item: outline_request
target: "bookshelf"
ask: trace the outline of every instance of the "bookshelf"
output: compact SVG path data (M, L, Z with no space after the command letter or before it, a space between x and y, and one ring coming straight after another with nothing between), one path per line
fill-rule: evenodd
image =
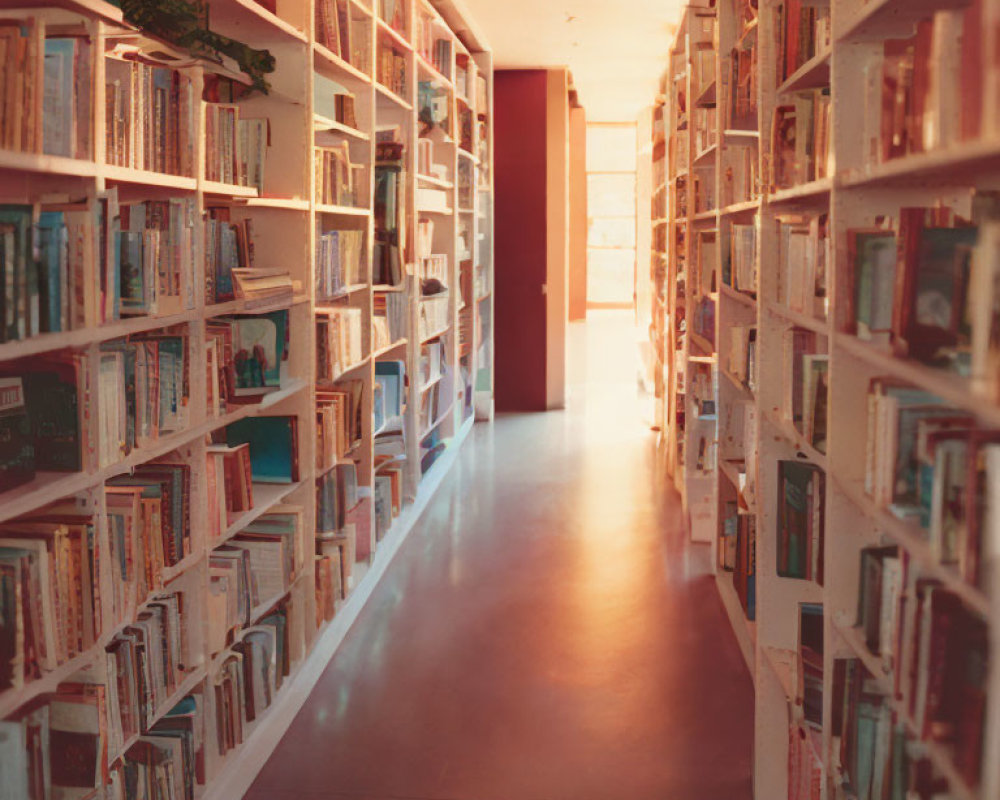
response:
M207 0L211 29L275 56L268 94L247 91L249 80L227 56L218 63L189 54L125 23L119 8L100 0L0 3L1 70L9 77L0 135L0 235L5 286L0 366L4 449L0 473L0 582L14 622L0 629L0 723L15 796L27 777L28 758L55 765L62 754L57 734L72 731L97 755L71 775L55 766L42 771L53 792L67 786L90 797L126 797L125 770L151 785L171 774L176 797L240 797L292 718L450 465L474 421L493 414L492 57L487 45L451 3L338 0L310 3Z
M652 275L665 252L664 289L653 300L653 347L661 342L665 459L683 499L692 539L712 543L718 589L755 686L754 796L840 800L918 792L966 800L995 797L1000 791L1000 586L996 578L998 400L995 290L997 145L995 35L985 28L1000 18L998 3L873 0L789 3L719 0L686 7L653 108ZM663 139L668 205L657 204L656 145ZM929 274L947 283L948 290L930 295ZM919 302L942 302L937 323ZM701 438L716 448L707 470ZM961 687L943 707L938 692Z

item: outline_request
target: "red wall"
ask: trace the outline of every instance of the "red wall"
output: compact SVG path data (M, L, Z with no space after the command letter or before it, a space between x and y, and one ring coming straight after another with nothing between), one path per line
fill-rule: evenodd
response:
M501 70L494 73L495 179L495 333L496 407L498 411L540 411L546 409L546 300L542 290L546 280L547 258L546 152L547 74L544 70Z

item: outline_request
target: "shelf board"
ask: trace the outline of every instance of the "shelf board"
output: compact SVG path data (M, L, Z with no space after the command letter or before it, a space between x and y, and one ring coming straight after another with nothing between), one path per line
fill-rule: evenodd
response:
M445 179L438 178L427 174L417 173L417 179L419 182L426 183L440 188L449 190L454 188L454 183Z
M832 48L827 48L818 53L795 71L791 76L778 87L777 91L779 95L789 93L830 86L830 65L832 53Z
M713 107L716 105L717 93L717 82L714 78L710 84L703 89L695 100L694 106L702 108Z
M262 5L252 0L214 0L211 4L211 17L213 22L223 20L238 28L245 41L259 41L268 42L280 38L291 39L304 44L308 41L308 35L280 17L269 11Z
M732 216L750 213L755 213L759 211L761 203L760 198L736 203L723 207L719 212L720 216Z
M47 333L21 340L7 342L0 344L0 361L26 357L61 349L82 349L96 342L100 342L194 321L198 316L198 310L188 310L176 314L164 316L139 316L126 318L83 329L52 333Z
M694 330L690 330L687 332L691 342L696 345L702 350L704 354L713 354L712 357L714 358L715 349L714 345L705 338L693 331ZM693 356L689 356L690 359Z
M399 285L377 284L372 287L374 292L379 293L396 293L405 291L405 285Z
M760 134L758 130L730 129L723 129L723 137L727 139L760 139Z
M357 82L367 85L372 83L372 78L320 43L313 42L313 57L314 67L334 73L341 77L347 76Z
M366 366L371 360L371 355L364 357L359 361L344 368L332 379L332 382L336 382L343 379L350 374Z
M974 414L985 427L1000 427L1000 408L992 397L978 391L972 381L956 373L934 368L911 360L898 358L849 334L837 333L834 337L834 346L880 371L902 379L937 396L947 403Z
M370 209L350 206L325 204L316 204L315 208L317 213L332 215L342 216L365 217L371 214Z
M377 81L375 85L378 98L387 100L404 110L409 111L413 111L413 106L397 94Z
M830 327L828 322L791 309L780 303L770 300L765 307L770 315L799 327L807 329L821 336L830 336Z
M713 209L696 213L691 219L696 222L709 221L714 221L717 215L717 210Z
M51 8L60 8L89 17L97 17L119 24L123 24L123 15L121 9L103 0L13 0L8 6L16 10L27 9L33 10Z
M234 199L234 204L250 208L271 209L299 211L308 211L310 206L309 201L298 198L282 198L263 196L265 197L256 197L240 198Z
M449 325L437 331L421 337L420 344L424 344L447 334L452 330L452 326Z
M211 543L212 548L220 546L279 504L283 503L290 495L305 485L303 481L286 484L264 483L254 481L253 486L253 495L254 507L242 513L229 523L226 529L219 538Z
M720 371L733 387L741 393L748 399L752 401L754 400L754 394L747 386L728 370L720 366Z
M806 456L807 460L827 473L827 457L804 439L803 435L797 430L791 422L786 420L773 409L768 409L763 413L766 419L783 437L791 448Z
M417 208L416 211L417 215L424 214L430 214L442 216L454 216L454 208L437 209L425 208Z
M771 669L781 686L789 705L794 708L794 716L798 721L802 721L802 704L797 691L798 656L797 651L764 645L760 649L765 658L763 660Z
M369 288L369 284L363 283L361 284L353 284L345 286L330 296L316 300L316 306L317 310L323 309L327 303L333 302L344 299L354 294L365 290Z
M714 162L714 158L718 151L718 144L712 144L695 156L692 162L692 166L696 167L701 166L715 166Z
M839 42L875 42L889 38L908 38L915 33L916 24L921 20L933 17L937 11L966 8L969 0L872 0L860 8L852 20L848 21L838 39Z
M448 78L442 73L420 53L417 51L416 56L418 68L430 75L433 80L445 88L450 92L454 93L455 89L452 80Z
M103 176L106 180L123 183L130 183L167 188L190 192L196 191L199 187L199 180L190 177L178 176L106 164L100 166L98 174Z
M377 33L385 35L395 43L404 49L409 52L413 52L413 47L403 33L396 30L384 20L380 16L376 15L376 23Z
M747 619L745 615L737 593L733 584L732 573L721 571L716 574L716 583L725 609L742 655L752 679L756 684L756 657L757 631L756 622Z
M239 185L207 180L201 180L198 187L204 192L210 194L216 194L236 197L255 198L260 196L256 187Z
M313 118L313 130L316 132L330 132L342 134L361 141L370 141L369 135L336 120L314 113Z
M477 166L481 163L479 158L475 155L467 150L459 146L458 151L458 155L472 161Z
M277 300L270 298L236 299L206 306L204 310L206 317L210 318L220 316L236 314L261 314L286 309L309 302L309 294L299 294L288 297L287 295Z
M776 191L768 196L769 205L794 204L803 204L814 205L820 202L829 202L829 195L833 186L833 179L829 177L809 182L789 188Z
M755 297L742 291L737 290L723 283L720 287L720 295L739 303L751 309L757 309L757 301Z
M408 344L408 339L402 338L382 348L380 348L374 351L371 356L373 360L380 358L393 351Z
M848 499L874 523L877 528L906 550L926 574L937 579L947 588L961 598L968 608L988 620L991 612L989 599L979 588L964 581L956 571L937 562L927 538L929 534L913 523L901 519L891 512L876 505L873 499L868 496L860 484L834 476L835 485Z
M437 384L441 381L443 377L443 373L441 373L431 379L425 383L420 387L419 392L422 394Z
M94 177L98 171L98 165L93 161L61 157L42 154L29 153L0 149L0 170L20 171L61 176ZM105 166L101 165L100 169L105 170Z
M993 176L1000 168L1000 143L996 139L956 143L940 149L890 160L864 169L844 170L837 177L838 187L847 189L880 187L905 189L934 184L936 191L943 185L952 186L973 183L987 175Z
M424 429L419 438L422 440L425 438L443 423L452 413L455 409L457 403L453 400L445 410L441 413L439 415L436 420L425 429Z

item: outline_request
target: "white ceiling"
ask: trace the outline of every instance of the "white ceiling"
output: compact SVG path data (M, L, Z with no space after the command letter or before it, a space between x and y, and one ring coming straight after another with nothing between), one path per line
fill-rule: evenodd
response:
M657 91L659 77L666 65L666 54L686 0L463 0L466 7L494 51L496 68L569 66L589 121L619 122L634 121L643 107L652 104Z

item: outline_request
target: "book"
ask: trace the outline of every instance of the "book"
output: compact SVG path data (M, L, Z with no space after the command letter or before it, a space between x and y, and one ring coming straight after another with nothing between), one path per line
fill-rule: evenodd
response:
M366 249L365 244L366 236L363 230L329 230L318 234L316 245L316 266L315 285L317 301L321 302L335 297L348 287L360 285L368 282Z
M299 480L298 457L298 418L281 416L259 416L240 420L227 426L225 433L226 445L233 446L249 443L250 453L253 480L262 483L295 483Z
M778 461L778 472L777 573L779 577L792 578L810 581L823 585L825 502L825 473L813 464L796 461Z
M851 267L850 278L853 289L849 295L851 303L848 317L852 332L862 340L888 343L892 330L895 277L896 271L896 240L893 232L879 229L867 230L848 230L848 248Z

